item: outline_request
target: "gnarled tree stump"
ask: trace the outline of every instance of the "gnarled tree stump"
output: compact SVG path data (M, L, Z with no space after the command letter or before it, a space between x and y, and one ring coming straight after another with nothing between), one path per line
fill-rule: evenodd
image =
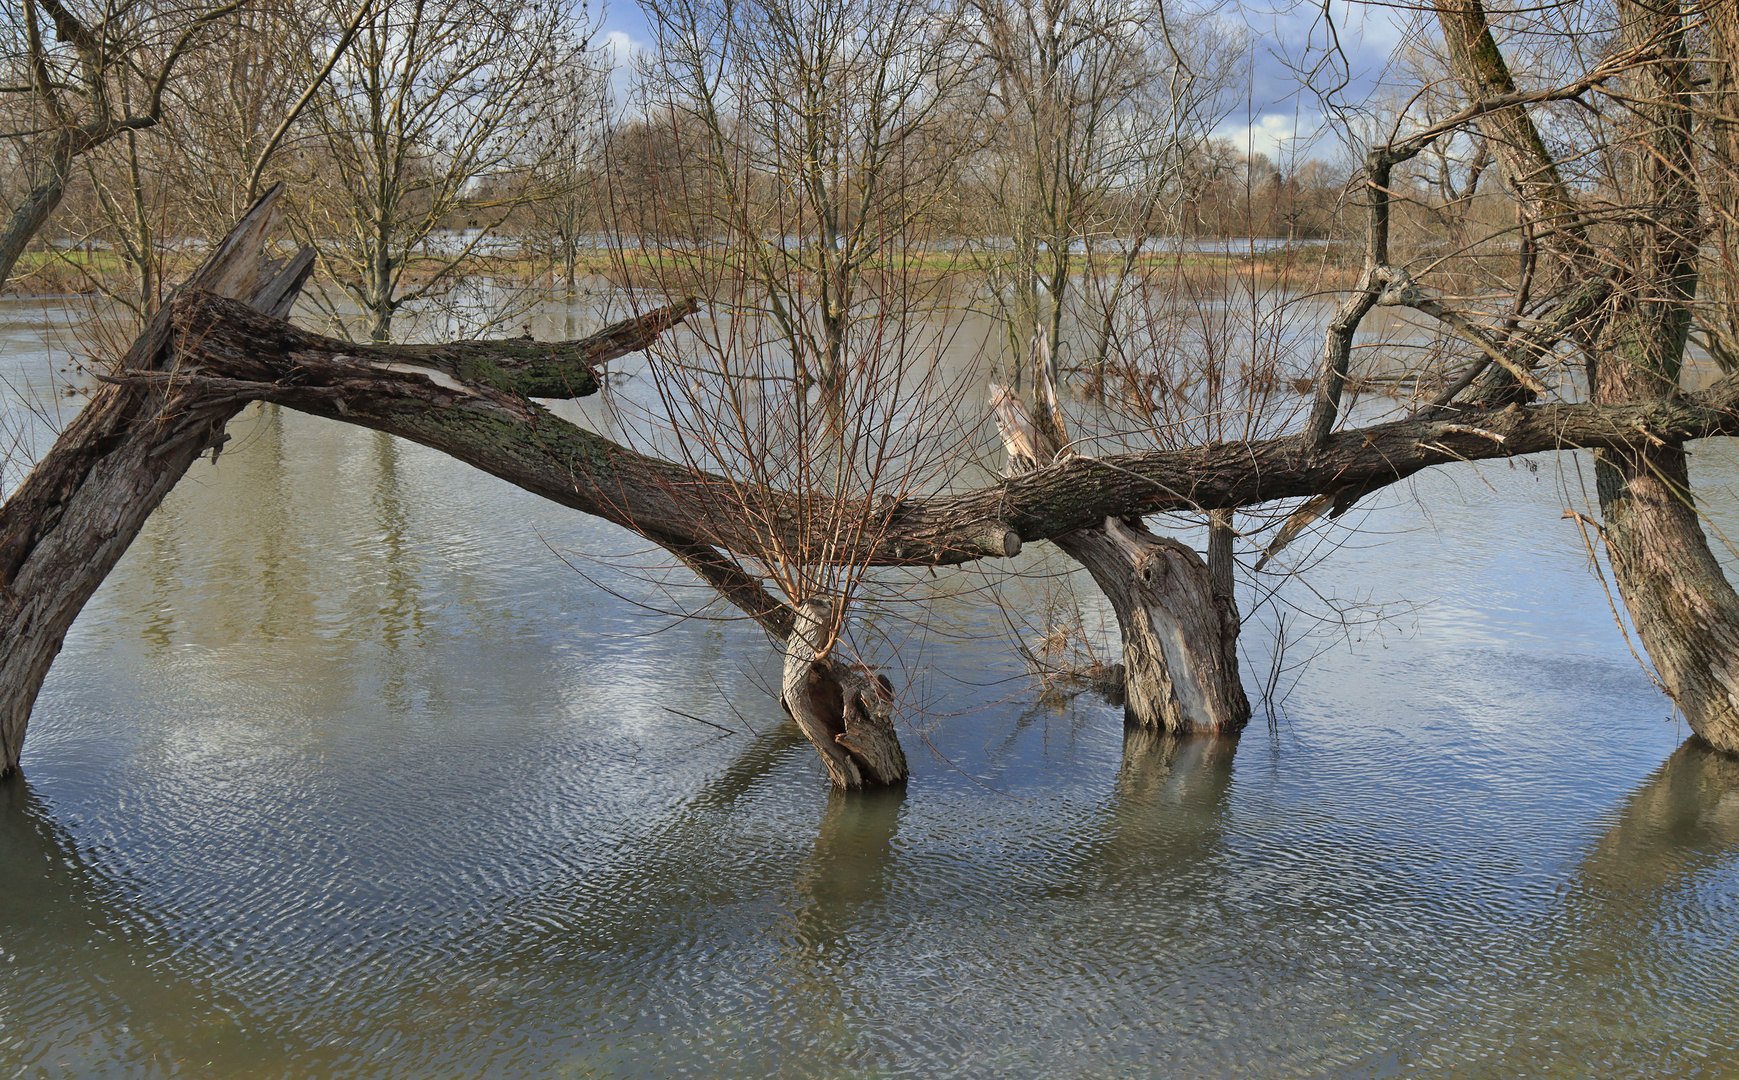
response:
M1250 706L1241 684L1235 650L1238 628L1235 608L1228 613L1223 597L1217 594L1206 563L1196 551L1178 540L1153 534L1139 521L1108 518L1101 527L1068 533L1054 539L1057 546L1086 568L1116 613L1122 642L1126 717L1136 723L1178 734L1238 732L1250 718Z
M835 604L814 597L796 606L793 631L787 642L783 674L782 703L818 752L834 785L847 791L902 784L908 777L908 765L893 725L893 693L888 683L837 656L833 648L838 620Z
M1115 612L1122 641L1125 718L1132 723L1178 734L1239 732L1250 718L1250 706L1242 685L1235 651L1240 622L1231 590L1230 514L1215 515L1210 528L1213 569L1187 544L1151 533L1138 518L1106 517L1100 525L1056 535L1052 542L1087 569ZM1027 472L1059 460L1057 440L1064 437L1060 418L1049 405L1045 425L1035 424L1018 398L1004 386L993 388L992 409L1009 456L1009 473Z

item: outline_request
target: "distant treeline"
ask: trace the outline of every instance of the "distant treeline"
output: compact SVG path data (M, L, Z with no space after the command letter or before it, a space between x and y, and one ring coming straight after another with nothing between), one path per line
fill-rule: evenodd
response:
M1161 237L1333 238L1350 168L1304 155L1277 161L1220 137L1250 58L1246 35L1209 14L1121 0L750 0L653 0L644 6L654 39L620 76L585 8L559 0L315 0L159 0L117 8L90 0L12 0L1 100L0 201L9 217L0 264L10 292L97 291L147 315L181 266L271 182L289 181L293 232L320 251L319 289L334 314L365 312L361 333L384 340L405 304L435 303L480 270L561 292L590 272L633 274L647 251L735 251L723 260L762 283L793 274L820 275L835 306L852 303L864 272L898 263L989 273L1008 285L1031 325L1044 295L1061 296L1083 255L1138 265Z

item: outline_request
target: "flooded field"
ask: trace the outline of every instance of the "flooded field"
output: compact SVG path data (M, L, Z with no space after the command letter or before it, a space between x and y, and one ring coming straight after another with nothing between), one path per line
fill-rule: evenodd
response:
M776 702L777 655L747 624L673 619L638 538L549 504L426 449L363 430L253 405L217 465L201 461L173 493L77 623L37 705L21 781L0 788L0 1077L1379 1077L1717 1077L1739 1070L1739 765L1692 746L1621 635L1567 506L1581 507L1593 470L1575 455L1437 469L1378 496L1307 574L1309 592L1379 618L1312 630L1291 655L1316 654L1236 744L1126 736L1119 711L1085 695L1058 703L1032 688L993 601L965 576L939 578L941 618L901 631L911 785L892 797L836 796ZM43 305L9 301L0 314L8 392L52 417L57 398ZM1706 445L1692 463L1714 525L1739 537L1739 459ZM1254 688L1276 629L1272 605L1246 626Z

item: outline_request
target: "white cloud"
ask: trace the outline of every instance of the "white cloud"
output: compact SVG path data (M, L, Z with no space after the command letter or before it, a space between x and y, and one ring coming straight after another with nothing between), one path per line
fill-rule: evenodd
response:
M612 30L605 34L600 43L601 48L610 67L609 87L612 98L619 105L625 101L633 85L635 58L646 49L645 43L620 30Z
M600 46L609 58L613 67L620 67L630 62L633 56L644 49L644 45L633 38L626 32L621 30L615 30L605 33Z
M1264 154L1277 162L1284 162L1295 156L1308 156L1310 137L1316 133L1316 117L1312 115L1281 113L1264 113L1252 123L1242 124L1228 122L1214 132L1215 137L1230 140L1241 152Z

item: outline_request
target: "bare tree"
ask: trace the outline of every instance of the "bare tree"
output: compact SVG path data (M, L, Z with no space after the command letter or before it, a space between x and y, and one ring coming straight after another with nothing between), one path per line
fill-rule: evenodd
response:
M1717 5L1630 3L1517 15L1495 24L1478 0L1441 0L1434 10L1461 107L1431 122L1400 114L1389 137L1368 148L1363 183L1369 219L1363 276L1330 325L1303 450L1321 446L1341 413L1353 339L1367 313L1379 304L1413 308L1471 346L1476 356L1445 376L1417 415L1451 418L1577 392L1559 381L1575 376L1590 400L1609 407L1659 408L1681 399L1693 326L1715 340L1732 313L1726 304L1698 301L1708 217L1730 182L1728 81L1737 56ZM1628 611L1662 684L1697 733L1717 746L1739 751L1739 711L1732 672L1739 669L1739 599L1710 550L1691 491L1683 440L1658 438L1596 455L1600 537ZM1507 230L1520 257L1501 278L1482 266L1485 295L1476 301L1457 295L1458 278L1439 252L1403 263L1392 245L1397 168L1474 127L1491 150L1519 217ZM1517 59L1546 83L1529 90L1511 72ZM1705 14L1712 56L1699 57L1694 50ZM1342 508L1363 494L1350 484L1332 498Z
M366 337L377 342L391 340L395 315L403 308L441 295L501 244L495 234L508 217L540 194L532 180L561 147L560 140L539 136L554 110L567 106L556 72L586 47L568 7L554 0L510 0L506 4L466 0L378 0L367 9L352 45L337 62L307 109L317 137L296 147L305 194L294 220L302 234L320 245L322 270L364 316ZM336 296L322 298L337 325L347 325Z
M868 287L873 278L914 282L904 271L928 255L916 232L950 194L946 183L966 151L972 128L962 126L968 60L952 9L934 0L752 0L748 3L664 0L647 6L656 48L643 75L647 116L670 119L678 153L705 162L709 203L683 207L696 232L665 251L672 258L702 252L740 262L758 297L732 298L757 304L780 327L801 379L819 384L825 397L837 399L847 375L853 322L867 309L879 321L891 311L885 289ZM650 227L639 235L658 237L664 230ZM698 135L701 146L679 144Z
M1236 69L1235 52L1204 17L1193 31L1175 25L1162 5L1114 0L983 0L972 5L968 26L984 59L991 121L989 153L981 156L975 182L983 202L978 216L979 266L987 275L991 299L1005 329L1008 354L1018 369L1036 332L1043 332L1055 379L1066 349L1065 318L1091 242L1122 232L1127 238L1126 260L1131 267L1179 168L1215 124L1217 98Z
M551 259L552 273L561 286L559 295L570 298L576 293L580 250L586 245L586 232L597 225L596 202L602 183L604 141L608 133L609 71L602 56L578 51L563 58L552 67L553 88L561 103L541 117L541 129L532 137L549 148L530 181L541 193L530 207L529 224L519 231L530 248Z
M71 200L63 205L58 231L107 257L80 260L63 248L54 252L86 287L100 292L139 319L149 318L163 298L167 275L207 238L222 234L255 197L264 175L324 79L351 42L372 0L359 0L358 13L342 26L313 25L299 13L261 1L236 10L223 20L222 31L182 57L165 95L168 105L146 139L134 128L80 156ZM308 56L325 56L325 63L309 68Z
M0 235L0 285L9 279L20 256L53 214L68 189L76 160L118 138L127 138L130 158L137 162L136 134L160 125L179 62L219 30L226 19L244 6L245 0L209 5L110 3L90 7L70 6L60 0L18 0L4 9L12 46L6 57L6 85L0 87L10 129L6 134L23 144L31 185L19 200Z

